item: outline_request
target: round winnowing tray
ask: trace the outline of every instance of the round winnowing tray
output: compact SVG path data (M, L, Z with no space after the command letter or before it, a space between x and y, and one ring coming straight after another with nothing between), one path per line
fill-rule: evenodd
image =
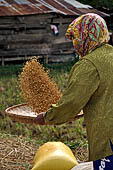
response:
M6 109L5 112L10 118L16 121L24 123L33 123L34 119L37 117L37 113L33 112L31 108L26 104L17 104L19 105L15 105Z
M34 121L36 118L38 114L36 112L32 112L34 111L26 104L17 104L19 105L15 105L6 109L5 112L10 118L16 121L24 123L30 123L28 124L33 123L34 123ZM78 115L74 117L74 119L78 119L84 116L84 115L82 110Z

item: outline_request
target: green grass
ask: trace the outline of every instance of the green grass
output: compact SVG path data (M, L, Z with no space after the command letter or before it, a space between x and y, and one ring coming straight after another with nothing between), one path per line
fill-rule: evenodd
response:
M0 67L0 133L6 133L14 135L22 136L27 137L29 141L35 140L35 143L39 145L44 143L48 141L61 141L68 145L71 149L78 147L78 146L87 147L86 129L82 126L84 120L82 119L76 120L70 123L68 123L58 126L53 125L51 126L44 126L34 125L30 126L26 124L16 122L12 120L4 114L4 110L9 107L20 103L24 103L24 100L22 96L21 97L21 92L19 88L18 80L18 76L22 69L23 65L12 65L8 66ZM69 75L70 70L73 64L74 63L68 63L66 64L58 64L48 65L44 66L46 70L49 69L49 74L53 80L57 83L62 92L65 89Z

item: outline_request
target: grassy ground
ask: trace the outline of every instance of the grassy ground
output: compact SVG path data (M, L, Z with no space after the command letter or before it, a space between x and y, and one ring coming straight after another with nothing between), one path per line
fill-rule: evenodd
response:
M87 144L86 131L85 127L82 126L83 122L83 119L76 120L59 126L44 126L34 125L30 126L26 124L16 122L12 120L4 114L4 111L7 107L15 105L15 104L24 103L24 99L22 98L20 88L19 90L18 77L19 73L20 73L23 66L21 65L9 65L11 66L0 67L0 142L0 159L2 156L2 159L0 165L0 169L8 170L13 169L19 169L23 170L26 169L26 170L31 168L32 167L33 159L34 156L38 147L46 142L51 141L61 141L68 145L72 150L76 157L82 161L88 160L87 159ZM62 65L64 64L49 65L44 67L50 70L50 75L58 85L58 87L63 91L65 89L69 74L72 64L67 63L69 64Z

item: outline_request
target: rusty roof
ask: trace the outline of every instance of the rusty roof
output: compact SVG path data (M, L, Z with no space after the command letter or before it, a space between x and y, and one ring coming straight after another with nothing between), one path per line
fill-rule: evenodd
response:
M81 3L75 0L0 0L0 16L9 16L22 15L39 14L45 13L49 13L53 12L62 14L67 15L80 15L85 13L92 12L96 13L102 16L103 17L108 15L95 9L88 5L81 4Z

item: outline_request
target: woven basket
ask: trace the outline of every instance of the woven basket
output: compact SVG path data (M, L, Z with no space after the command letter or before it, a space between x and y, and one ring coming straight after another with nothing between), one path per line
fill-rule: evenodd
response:
M37 117L37 113L32 111L32 109L26 104L17 104L19 105L15 105L6 109L5 112L10 118L14 120L19 122L31 124L34 123L35 118ZM74 117L74 119L78 119L84 116L83 111L81 111L79 115L78 113L78 115Z
M33 123L34 120L37 116L38 115L34 112L32 110L27 104L17 104L19 105L15 105L6 109L5 112L10 118L16 121L24 123L30 123L28 124Z
M85 163L81 163L77 165L73 168L70 170L93 170L93 162L87 162Z

